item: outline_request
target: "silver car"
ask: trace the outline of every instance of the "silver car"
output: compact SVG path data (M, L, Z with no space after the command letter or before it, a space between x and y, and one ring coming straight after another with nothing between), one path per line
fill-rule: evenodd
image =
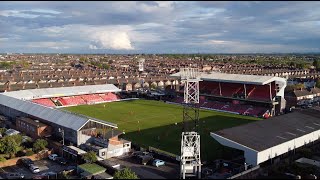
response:
M32 173L39 173L40 171L39 167L34 165L31 165L29 168Z

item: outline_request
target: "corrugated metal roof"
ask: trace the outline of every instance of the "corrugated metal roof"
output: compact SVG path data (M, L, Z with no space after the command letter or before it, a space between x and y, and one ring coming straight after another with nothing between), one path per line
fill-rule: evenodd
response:
M287 81L283 78L271 76L248 75L240 74L232 74L216 72L212 72L208 73L203 72L201 73L200 74L200 78L201 80L214 81L222 82L237 83L253 84L262 85L267 84L274 81L280 81L285 82ZM171 77L178 77L180 76L180 72L174 74L172 74Z
M30 99L43 98L53 97L64 96L77 95L81 94L100 93L113 92L117 92L122 91L114 85L112 84L103 84L101 85L94 85L78 86L66 87L52 88L34 89L15 91L13 91L1 93L7 96L14 97L14 98L30 100Z
M298 111L282 115L273 117L265 120L261 120L243 125L225 129L212 133L210 134L215 134L227 139L245 146L258 151L262 151L286 142L303 136L307 134L311 133L320 129L320 108L305 109L307 110Z
M34 103L30 101L26 101L24 100L18 99L0 94L0 103L4 106L6 106L28 114L37 118L42 119L49 122L54 123L60 126L72 129L77 131L78 130L85 125L88 121L93 120L106 125L114 127L117 127L117 125L112 123L107 122L92 118L85 116L72 113L65 111L60 110L51 108Z

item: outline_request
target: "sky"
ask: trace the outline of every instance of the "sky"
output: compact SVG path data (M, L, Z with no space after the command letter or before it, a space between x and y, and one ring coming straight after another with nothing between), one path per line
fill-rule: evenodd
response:
M119 1L20 1L0 1L0 53L123 53L127 54L136 53L297 53L320 52L320 2L313 1L296 1L292 2L270 1L261 2L257 1Z

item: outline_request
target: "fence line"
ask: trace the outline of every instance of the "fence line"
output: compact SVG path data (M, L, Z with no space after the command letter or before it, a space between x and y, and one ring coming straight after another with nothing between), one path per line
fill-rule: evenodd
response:
M226 179L234 179L249 173L254 171L260 168L260 166L258 165L252 168L237 174L232 176Z

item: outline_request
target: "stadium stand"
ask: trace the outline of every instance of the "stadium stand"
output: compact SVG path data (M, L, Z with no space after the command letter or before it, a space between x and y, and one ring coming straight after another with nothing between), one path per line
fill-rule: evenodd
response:
M41 98L43 99L36 99L32 100L32 102L46 106L53 107L57 106L54 104L55 103L50 100L52 99Z
M200 98L199 107L202 108L220 111L233 113L236 114L246 115L258 117L265 117L264 114L269 112L269 108L263 107L259 107L257 106L253 107L252 105L232 103L230 102L210 101L203 99ZM178 104L182 104L184 99L182 97L178 97L174 99L173 98L172 103Z
M81 95L81 97L87 104L100 102L105 101L97 94L88 94L86 95Z
M49 98L35 99L31 101L33 102L51 107L60 106L81 105L86 104L90 104L104 102L109 102L118 100L122 99L119 96L113 93L109 92L110 93L90 94L80 95L76 96L72 96L58 97ZM181 103L183 100L182 98L182 100Z
M107 93L103 94L99 94L99 95L103 100L104 101L113 101L121 99L120 98L120 97L113 93Z
M80 97L82 96L73 96L69 97L62 97L57 100L64 106L75 105L79 105L86 104L86 102Z

